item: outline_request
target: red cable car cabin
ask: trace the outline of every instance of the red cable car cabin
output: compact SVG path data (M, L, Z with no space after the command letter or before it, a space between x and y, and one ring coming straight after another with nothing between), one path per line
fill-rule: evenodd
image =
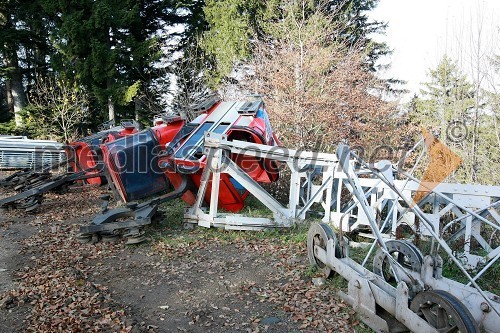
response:
M200 184L202 171L206 164L206 157L203 153L203 142L205 132L214 132L220 134L226 134L229 140L237 140L266 145L275 146L279 143L272 130L263 101L259 100L250 102L219 102L215 104L206 112L185 126L184 131L167 146L167 152L169 156L161 160L164 164L169 166L168 178L174 186L181 181L178 173L189 174L192 181L197 188ZM272 161L255 157L232 154L231 159L243 170L256 181L264 183L269 183L278 180L278 172L277 167ZM236 212L242 209L244 205L244 200L249 192L227 174L222 174L219 187L219 207L229 211ZM182 197L190 206L195 203L196 193L188 190ZM205 201L210 202L211 186L207 186Z
M75 173L87 170L90 170L84 174L87 178L81 180L85 183L95 185L102 185L106 183L106 178L100 175L103 170L96 169L98 158L96 151L101 144L114 141L120 138L137 133L137 125L127 122L120 126L108 130L102 131L90 136L84 138L79 141L73 142L66 146L65 149L70 168ZM94 175L96 177L90 177Z
M171 185L178 190L182 181L181 173L189 176L191 183L190 189L181 197L191 206L195 201L196 191L200 184L201 175L207 159L203 154L203 141L205 132L213 132L227 135L229 140L233 139L274 146L279 144L270 125L262 100L250 102L223 102L215 101L205 106L207 110L191 122L187 124L179 118L156 122L158 125L145 131L107 143L101 146L105 163L111 180L120 196L126 202L146 198L166 191ZM277 166L269 160L253 157L233 155L232 159L256 181L268 183L278 179ZM248 192L228 174L222 174L220 183L219 206L229 211L238 211L242 209ZM210 191L207 191L206 201L210 200Z

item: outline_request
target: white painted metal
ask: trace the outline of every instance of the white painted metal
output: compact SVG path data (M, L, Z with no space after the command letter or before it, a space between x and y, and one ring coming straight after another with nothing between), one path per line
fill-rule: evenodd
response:
M397 288L395 288L386 282L379 276L366 269L348 257L344 258L336 258L334 244L333 240L329 240L325 250L316 246L314 250L316 258L325 263L349 282L347 293L339 291L339 295L360 314L364 321L377 331L382 332L392 332L388 326L387 321L379 315L375 305L378 305L391 314L400 322L413 332L436 332L438 331L408 308L408 288L404 282L400 282Z
M65 160L65 155L62 144L54 141L40 140L31 140L24 137L16 136L12 137L6 136L2 136L0 139L0 169L28 168L37 170L61 163Z
M380 306L411 330L417 332L432 332L436 331L408 308L409 286L413 291L425 288L445 290L461 300L487 332L494 332L500 325L500 309L498 296L481 290L475 281L500 257L500 247L484 237L485 227L495 233L500 229L500 186L451 184L443 183L438 185L422 183L401 171L405 179L395 179L393 175L399 171L386 160L369 167L360 159L355 164L351 156L357 158L347 147L340 149L338 155L290 150L238 141L229 142L223 134L207 133L205 137L205 152L208 167L204 170L196 204L185 214L185 221L207 227L211 226L242 230L251 230L272 227L286 227L304 219L313 206L322 207L323 221L342 231L372 232L380 249L387 255L384 239L394 237L397 229L403 222L421 234L432 237L469 279L469 286L442 277L440 269L442 265L436 256L426 258L421 272L410 272L392 259L391 265L399 286L394 288L383 280L349 258L334 258L333 241L329 241L326 251L317 247L313 250L318 258L349 281L348 293L341 296L358 311L367 323L381 331L388 331L386 319L379 316L376 305ZM237 181L272 211L273 219L251 218L233 214L223 215L217 213L218 181L212 182L212 195L208 214L201 207L207 186L206 181L212 176L216 181L221 173L227 173ZM291 177L288 206L283 206L228 158L229 152L269 159L285 163L291 170ZM420 203L414 204L411 200L421 187L433 189ZM462 253L454 253L446 242L463 240L464 245ZM473 253L470 244L473 238L487 254L482 256ZM474 278L466 270L481 264L487 264ZM447 239L442 239L450 227L458 224L458 230ZM441 223L442 217L451 215L455 218L444 227ZM352 197L346 201L341 194L344 188L352 192ZM422 211L423 205L430 206L430 210ZM465 267L459 259L469 262ZM360 162L363 168L355 168ZM383 234L381 228L390 233Z
M423 183L414 179L394 180L394 169L389 161L381 161L373 165L381 174L386 182L382 181L370 170L365 168L356 170L352 160L346 164L353 172L349 175L341 170L337 156L333 154L300 151L239 141L228 141L224 134L207 133L205 140L205 153L209 166L217 150L265 158L285 163L291 169L291 175L288 206L283 206L231 161L223 155L225 169L212 172L215 178L222 172L228 173L273 212L275 224L285 226L304 219L314 204L319 204L322 209L322 220L343 231L351 231L370 232L373 228L369 221L376 216L387 221L389 237L394 236L398 227L402 224L408 225L423 236L432 236L431 228L438 234L444 234L440 222L444 214L452 214L461 228L447 241L461 241L464 245L460 258L470 269L491 260L494 256L487 256L494 249L482 235L484 228L500 229L500 215L497 211L500 207L500 186L469 185L444 183L439 184ZM405 201L409 201L422 188L433 188L433 190L419 204L420 208L426 205L432 206L431 212L421 212L421 218L416 217L415 213L406 207ZM358 199L354 198L355 206L349 205L341 197L342 190L351 188L354 177L359 191L363 190L367 195L367 204L364 209ZM471 240L476 241L487 254L480 256L471 252ZM212 219L217 216L216 207L210 207ZM215 204L216 196L212 195L211 206ZM391 211L392 216L386 217L387 211ZM238 107L231 105L226 111ZM422 217L428 222L422 224ZM356 176L363 173L362 179Z

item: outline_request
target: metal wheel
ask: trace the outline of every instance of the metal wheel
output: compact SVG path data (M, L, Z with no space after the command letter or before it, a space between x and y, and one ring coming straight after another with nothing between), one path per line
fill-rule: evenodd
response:
M126 240L126 245L138 244L143 242L146 241L145 232L137 228L131 228L122 236L127 239Z
M27 212L31 212L35 210L36 208L40 206L43 198L41 195L35 195L25 199L21 202L17 203L15 207L19 209L23 209Z
M183 224L183 230L194 230L196 226L197 225L192 223L186 222L184 223Z
M80 233L76 235L76 239L81 243L90 243L92 240L92 234L88 233Z
M389 253L400 265L409 270L417 272L420 272L423 261L423 257L419 249L413 244L407 241L401 240L387 240L385 244ZM388 282L395 279L394 278L389 260L386 255L380 248L376 253L373 262L373 272L378 275L383 277Z
M436 328L438 332L443 332L479 333L480 331L476 322L468 309L455 297L449 293L441 290L435 290L433 291L425 291L418 293L411 303L410 309L426 320L432 327Z
M22 192L26 186L25 184L19 184L13 187L14 191L18 192Z
M340 251L338 242L334 232L330 227L330 226L324 223L319 223L321 224L313 223L309 229L308 233L307 244L308 256L311 266L315 266L319 268L327 278L332 276L335 272L323 262L316 258L314 251L315 246L318 246L326 251L327 243L329 239L333 239L335 244L336 252L336 257L340 257Z
M102 233L100 234L102 242L110 242L108 243L117 242L120 238L121 237L117 234L109 233Z

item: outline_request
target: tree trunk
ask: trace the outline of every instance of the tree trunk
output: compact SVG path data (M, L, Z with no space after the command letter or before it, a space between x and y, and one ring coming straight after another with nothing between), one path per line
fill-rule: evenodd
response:
M9 80L8 79L5 83L5 93L8 110L8 111L10 114L14 114L14 105L12 95L11 85L11 81Z
M111 122L111 120L116 120L115 117L115 106L113 101L112 100L111 92L112 84L112 79L110 78L108 78L106 83L107 89L109 95L108 98L108 118Z
M108 97L108 118L111 122L111 120L115 120L115 106L111 98L112 97Z
M478 165L477 150L478 138L479 132L478 134L479 116L479 101L477 97L476 98L474 112L473 126L472 135L471 159L470 172L470 183L476 183L478 179L477 180ZM476 90L476 95L480 94Z
M135 117L135 121L139 122L139 117L140 113L142 110L142 103L140 99L136 96L134 99L134 105Z
M21 114L22 109L26 108L27 100L26 96L22 82L22 76L17 68L15 73L13 73L13 77L11 83L11 89L14 107L14 112L16 127L19 127L23 125L23 120Z
M8 68L12 68L9 77L6 81L7 95L7 99L8 107L14 114L16 127L19 127L23 125L21 114L22 109L26 108L27 100L26 95L22 81L22 75L18 63L17 54L13 51L13 55L9 58L6 54L4 58L4 63Z

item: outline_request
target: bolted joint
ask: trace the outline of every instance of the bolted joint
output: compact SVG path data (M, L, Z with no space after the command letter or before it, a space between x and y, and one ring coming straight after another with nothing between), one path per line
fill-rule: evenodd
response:
M482 302L480 306L481 310L484 312L490 312L491 310L490 306L486 302Z

